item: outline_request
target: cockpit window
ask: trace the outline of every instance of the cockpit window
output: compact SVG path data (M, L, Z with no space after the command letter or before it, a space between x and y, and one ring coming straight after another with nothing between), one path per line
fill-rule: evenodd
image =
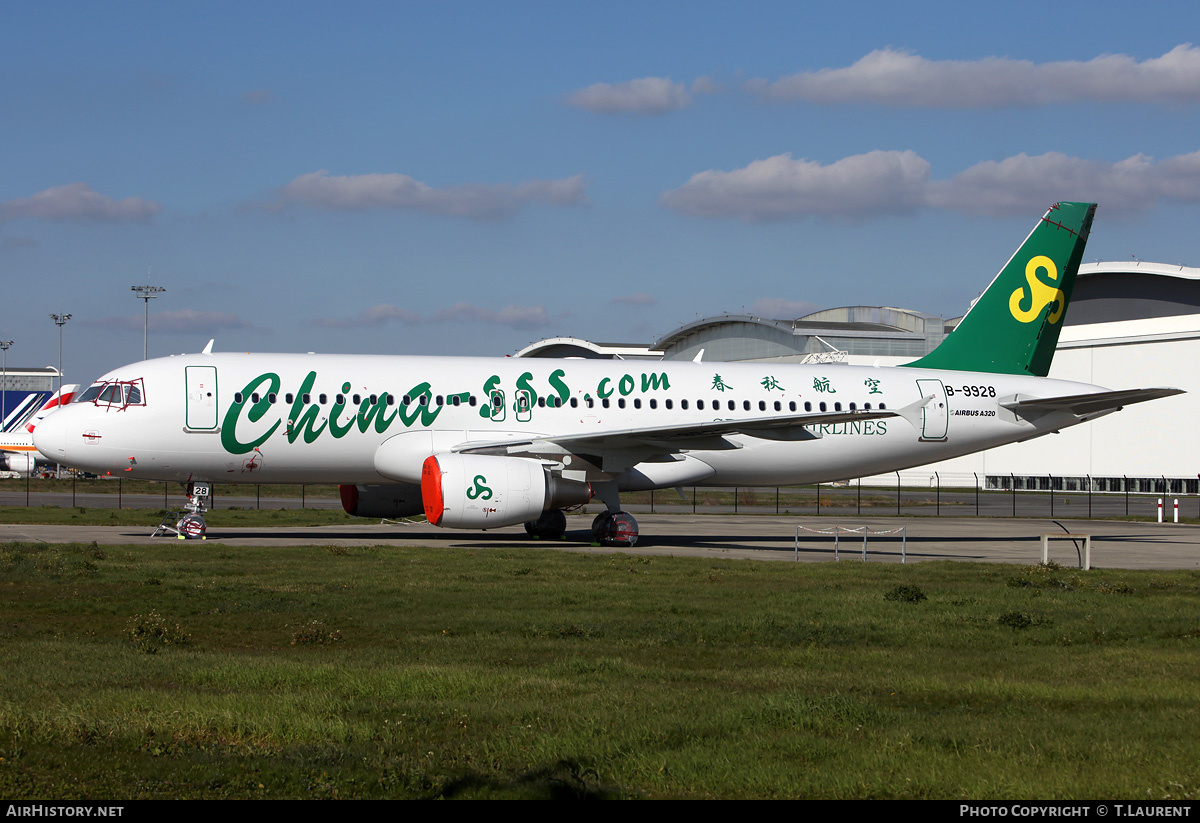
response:
M99 407L104 407L108 410L122 411L131 406L146 406L143 379L139 378L134 380L106 381L95 384L87 389L76 402L92 402Z

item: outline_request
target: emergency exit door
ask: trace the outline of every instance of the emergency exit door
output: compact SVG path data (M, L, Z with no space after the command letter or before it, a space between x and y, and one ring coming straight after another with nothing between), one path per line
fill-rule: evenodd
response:
M919 390L922 397L933 397L923 406L922 440L946 440L948 432L948 411L946 390L941 380L935 379L921 379L916 381Z

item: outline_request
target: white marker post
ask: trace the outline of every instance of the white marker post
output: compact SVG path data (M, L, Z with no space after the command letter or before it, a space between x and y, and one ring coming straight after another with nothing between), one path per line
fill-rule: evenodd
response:
M1163 499L1159 497L1157 504L1157 513L1158 523L1162 524L1163 520Z
M1174 501L1174 523L1179 524L1179 501L1177 497Z

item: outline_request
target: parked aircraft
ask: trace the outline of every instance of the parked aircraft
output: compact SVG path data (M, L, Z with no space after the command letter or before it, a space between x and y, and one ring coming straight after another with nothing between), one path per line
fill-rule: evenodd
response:
M597 542L630 546L637 536L637 521L620 507L619 492L696 485L767 486L831 481L891 472L1061 430L1140 402L1180 393L1170 388L1119 390L1046 378L1092 221L1095 204L1063 202L1052 206L953 332L931 354L903 367L710 362L655 362L290 354L216 354L210 344L201 354L150 360L113 370L90 387L77 402L45 420L35 431L36 446L49 459L90 471L197 484L216 482L339 483L347 512L366 517L425 515L435 527L486 529L524 523L532 534L561 538L567 525L562 511L597 497L607 508L591 525Z
M0 432L0 458L4 469L22 474L29 474L35 469L39 456L33 441L32 433L35 428L48 413L70 402L79 386L74 384L68 384L53 393L39 409L31 415L24 425L12 431Z

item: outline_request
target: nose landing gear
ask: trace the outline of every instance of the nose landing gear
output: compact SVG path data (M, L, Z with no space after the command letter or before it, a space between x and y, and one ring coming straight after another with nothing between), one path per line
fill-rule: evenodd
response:
M188 488L188 501L182 511L167 511L162 520L151 537L173 535L178 539L206 539L206 525L203 515L209 508L211 489L207 483L192 482Z

